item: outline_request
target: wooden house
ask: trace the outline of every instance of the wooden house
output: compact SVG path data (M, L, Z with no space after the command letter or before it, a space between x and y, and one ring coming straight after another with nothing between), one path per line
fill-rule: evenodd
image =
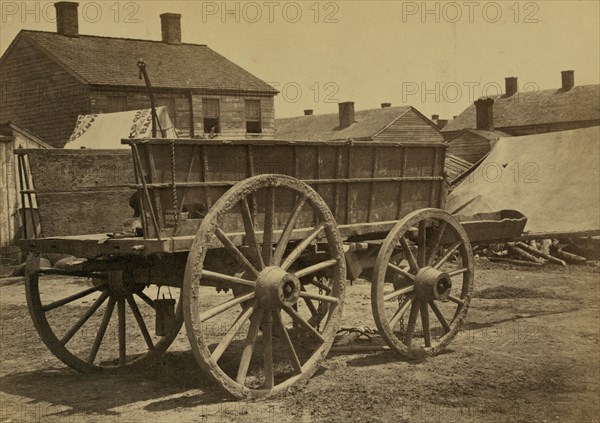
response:
M411 106L391 107L390 103L383 103L381 109L374 109L354 111L354 102L341 102L339 106L339 112L330 114L314 115L311 110L305 110L305 116L277 119L275 137L284 140L314 140L327 141L351 139L356 140L367 140L397 142L411 142L434 143L443 142L443 137L435 124L417 110Z
M63 147L74 127L78 115L131 110L150 107L149 96L143 80L139 78L138 60L143 59L146 64L158 105L167 107L170 117L181 136L200 137L212 132L227 138L272 137L274 130L274 96L278 93L274 88L206 46L182 42L180 14L165 13L161 15L162 41L156 41L85 35L79 34L77 2L59 2L55 3L57 18L57 33L22 30L16 37L0 59L0 84L2 91L0 102L0 122L11 121L55 147Z
M491 97L492 102L481 103L479 107L474 103L444 127L441 131L446 140L454 139L461 131L468 129L475 129L491 131L497 131L514 136L526 135L567 130L600 125L600 85L591 85L575 86L574 71L562 71L562 86L557 89L519 91L517 77L506 77L505 95ZM465 134L466 139L474 134ZM476 142L483 142L480 138Z

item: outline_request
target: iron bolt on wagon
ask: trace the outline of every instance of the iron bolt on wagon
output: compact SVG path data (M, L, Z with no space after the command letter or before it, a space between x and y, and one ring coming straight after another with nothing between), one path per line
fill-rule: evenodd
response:
M469 237L457 219L442 210L444 183L442 175L445 152L444 144L400 144L377 142L312 142L143 139L122 141L131 147L131 157L118 159L134 167L133 183L113 191L91 184L74 190L81 200L71 206L71 213L116 213L135 191L133 206L139 213L140 233L64 235L24 240L21 247L27 252L26 283L28 306L39 335L51 351L67 365L84 372L105 368L148 365L167 350L184 322L194 356L206 374L234 397L258 397L282 392L313 375L330 349L341 323L346 280L360 278L371 280L371 307L379 333L394 352L409 357L438 354L454 339L466 316L473 289L474 267ZM56 214L56 200L70 187L51 187L38 177L49 153L29 150L20 152L23 176L30 169L43 228L78 223ZM74 295L57 298L52 285L53 274L92 279ZM61 270L39 267L41 253L67 253L81 258ZM110 326L115 328L116 339L108 335ZM85 333L89 342L75 342ZM31 196L32 188L22 193Z

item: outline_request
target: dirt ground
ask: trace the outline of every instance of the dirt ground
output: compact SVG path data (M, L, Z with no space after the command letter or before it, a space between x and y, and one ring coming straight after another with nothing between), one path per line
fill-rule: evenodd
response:
M532 270L496 265L478 259L476 270L476 296L472 301L466 325L444 354L418 362L404 360L389 351L349 353L330 353L320 370L307 384L287 396L257 401L234 401L221 393L201 372L191 353L184 329L159 364L143 372L123 371L90 375L75 373L53 356L39 339L28 314L22 279L0 280L0 422L322 422L600 422L600 355L599 340L600 268L596 266L550 267ZM348 286L343 327L375 327L370 310L370 286L366 281Z

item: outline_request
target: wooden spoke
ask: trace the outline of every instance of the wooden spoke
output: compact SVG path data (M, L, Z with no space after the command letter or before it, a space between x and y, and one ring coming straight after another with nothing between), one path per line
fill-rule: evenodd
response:
M458 241L451 246L446 252L443 257L442 257L437 261L433 267L436 269L439 269L452 255L463 243L462 239L461 241Z
M251 299L255 297L255 292L250 292L250 293L236 297L219 305L200 314L199 319L202 323L203 322L231 308L235 306Z
M106 291L101 294L82 316L63 336L60 340L61 345L65 345L85 323L93 315L109 296L109 293Z
M104 283L97 286L89 288L78 293L67 297L44 306L42 311L47 312L56 308L62 306L89 295L102 289L106 286Z
M429 256L427 259L426 266L431 266L435 258L436 252L438 248L444 234L445 230L447 226L447 221L442 221L437 229L435 234L432 240L429 250Z
M263 334L263 352L264 370L265 380L264 387L267 389L271 389L274 385L273 351L272 338L273 315L268 312L264 315Z
M310 298L305 297L303 298L309 310L313 316L317 316L318 315L318 311L314 305ZM301 285L301 290L305 292L306 292L304 285Z
M87 361L90 365L94 362L101 344L112 315L116 301L115 299L111 297L106 308L99 328L93 344Z
M256 282L241 278L224 274L203 269L201 274L201 278L204 278L217 281L244 285L254 287L256 286Z
M410 346L412 342L412 338L413 338L416 326L416 322L417 316L419 312L420 302L416 299L412 304L410 312L409 319L407 325L405 340L406 345Z
M416 274L419 270L420 269L417 263L417 261L406 240L404 236L400 237L400 241L403 251L405 252L406 258L413 273Z
M247 197L244 197L240 203L240 211L242 218L245 230L246 236L246 240L250 248L251 254L253 257L258 268L258 270L262 270L265 266L261 252L259 249L255 231L254 226L252 215L250 208L248 204Z
M263 236L262 253L263 260L266 265L270 265L272 257L273 234L275 206L275 188L271 186L267 189L265 209L264 224Z
M322 342L325 342L325 340L319 332L298 314L293 308L284 305L283 310L298 323L307 330L311 333L318 339Z
M301 364L294 347L289 335L287 328L286 328L279 311L273 311L274 319L275 323L279 325L282 331L283 337L285 342L288 347L290 353L292 366L297 373L302 373L302 368Z
M461 299L452 295L451 295L447 298L451 301L459 305L464 305L464 301Z
M410 286L405 287L386 294L384 294L384 301L388 301L401 295L403 295L413 291L414 289L414 285L410 285Z
M243 326L250 317L254 311L256 306L256 301L252 305L242 310L232 325L224 336L222 340L217 346L211 355L212 359L216 362L220 359L223 354L237 335Z
M389 323L389 328L393 328L406 313L406 312L413 302L413 298L408 298L407 301L402 304L402 305L396 312L390 320Z
M155 308L154 303L155 302L144 293L142 292L136 292L135 294L139 297L147 304L152 308L154 309Z
M414 281L415 277L416 276L399 267L391 263L388 263L388 267L402 276L411 280L412 281Z
M126 296L126 298L138 325L149 350L153 351L155 348L152 338L149 333L144 320L136 303L132 295Z
M123 367L126 363L126 331L125 308L125 298L119 298L117 302L118 318L118 328L119 350L119 365Z
M429 319L428 304L424 302L420 302L420 312L424 339L425 347L430 348L431 346L431 337Z
M304 251L314 240L324 228L326 226L322 223L316 227L302 242L298 244L281 265L280 267L286 270L297 260Z
M441 311L435 303L436 302L432 301L429 304L435 315L445 331L448 332L450 331L450 327L448 324Z
M280 265L282 259L288 244L289 240L296 225L298 219L300 215L300 212L307 199L307 195L304 195L299 198L295 204L291 214L286 223L283 230L278 243L274 256L273 261L273 265L278 266Z
M469 271L469 269L467 268L463 268L459 269L448 272L448 275L451 277L461 274L463 274Z
M254 275L258 275L259 272L256 269L240 251L235 245L220 228L216 228L215 234L219 240L230 253L237 262L245 269Z
M418 239L417 262L420 268L421 267L425 266L426 260L426 254L427 250L426 245L426 236L427 224L426 226L427 220L421 220L418 225Z
M262 319L264 313L264 309L260 309L254 313L251 319L251 323L248 332L245 342L236 379L238 383L243 385L245 381L249 367L256 339Z
M337 259L331 259L313 265L295 272L296 276L299 278L319 271L337 265Z
M322 295L320 294L310 293L305 291L301 291L299 295L303 298L308 298L320 301L322 301L336 304L340 301L336 298L331 296Z

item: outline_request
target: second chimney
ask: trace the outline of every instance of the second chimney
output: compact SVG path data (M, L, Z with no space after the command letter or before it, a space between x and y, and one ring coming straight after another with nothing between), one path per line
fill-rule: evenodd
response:
M305 108L304 113L305 116L309 116L313 115L313 109L306 109Z
M574 71L572 70L561 71L562 81L562 90L564 91L568 91L574 87Z
M342 102L338 104L339 110L339 128L342 129L348 127L354 123L354 102Z
M517 77L506 77L505 80L505 95L509 97L517 93L518 92L518 88Z
M475 101L476 113L476 129L481 130L494 131L493 122L493 108L494 100L491 98L486 98Z
M160 15L161 20L161 24L162 42L170 44L181 44L181 14L169 13L165 13Z
M381 103L381 107L382 109L389 108L391 107L391 103L387 102L383 103Z
M57 33L64 36L71 37L78 37L78 3L76 2L61 1L54 4L56 11Z

